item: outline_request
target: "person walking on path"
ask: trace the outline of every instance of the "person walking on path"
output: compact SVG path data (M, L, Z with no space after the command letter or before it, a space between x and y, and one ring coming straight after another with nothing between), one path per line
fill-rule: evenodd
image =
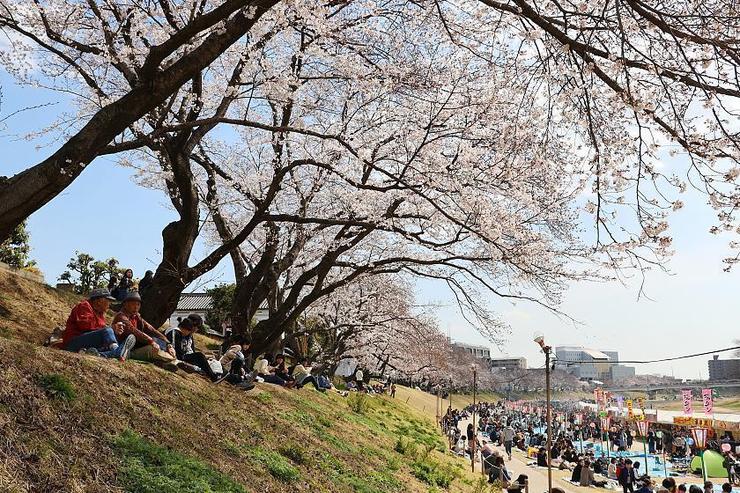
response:
M503 439L504 446L509 459L507 460L512 461L512 451L513 441L515 434L514 430L510 423L504 428L502 435Z

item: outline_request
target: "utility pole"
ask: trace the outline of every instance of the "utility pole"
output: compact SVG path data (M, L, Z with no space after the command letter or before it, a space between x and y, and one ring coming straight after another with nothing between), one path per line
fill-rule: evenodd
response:
M547 458L548 484L548 493L552 493L552 469L551 458L552 436L552 425L551 402L550 361L551 347L546 345L543 336L537 336L534 340L541 348L545 356L546 365L545 366L546 404L547 436L546 444Z
M472 364L473 378L473 412L472 418L473 432L474 434L471 446L471 470L474 474L475 470L476 445L477 439L477 429L475 420L476 416L476 401L477 379L477 366L474 364Z

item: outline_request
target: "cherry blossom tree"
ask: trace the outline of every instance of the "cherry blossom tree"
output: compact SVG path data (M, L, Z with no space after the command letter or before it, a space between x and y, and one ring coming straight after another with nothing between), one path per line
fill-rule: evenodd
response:
M574 237L571 202L581 185L559 172L564 162L577 166L580 157L568 155L568 139L547 137L547 115L530 113L531 102L500 68L480 63L474 55L443 38L443 24L416 15L417 7L408 6L409 12L394 13L396 24L371 18L343 30L333 38L308 40L303 32L281 46L293 54L275 57L269 52L261 63L265 83L256 87L243 119L220 119L239 128L241 141L211 146L211 155L197 157L209 175L208 203L220 241L227 242L253 218L279 176L279 193L269 196L270 207L265 228L255 231L233 257L237 274L237 292L248 293L236 303L245 331L256 307L272 293L276 295L270 319L260 322L252 333L256 347L264 348L313 303L363 275L400 272L444 281L457 293L461 305L487 334L496 334L502 325L486 310L477 289L503 297L526 298L554 307L564 280L588 277L592 273L565 265L564 258L588 257L589 253ZM540 118L542 131L518 132L519 119L531 122ZM524 292L525 288L538 291L538 299ZM500 113L517 114L516 118L500 119ZM277 75L294 73L293 81Z
M19 223L66 188L94 158L104 152L107 146L130 126L161 104L184 84L195 77L248 32L278 0L171 1L147 2L113 1L100 3L93 1L39 1L3 0L0 4L0 27L13 49L0 53L0 63L19 80L26 84L45 86L72 96L78 112L74 115L63 115L54 128L65 143L49 157L0 183L0 239L5 239Z

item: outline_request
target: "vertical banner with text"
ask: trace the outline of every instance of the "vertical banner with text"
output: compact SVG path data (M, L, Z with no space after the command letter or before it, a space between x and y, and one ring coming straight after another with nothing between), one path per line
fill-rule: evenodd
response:
M682 397L684 414L689 415L693 414L692 403L692 392L690 389L686 389L681 392Z
M702 389L702 397L704 409L705 414L709 416L713 416L713 397L711 387L706 389Z

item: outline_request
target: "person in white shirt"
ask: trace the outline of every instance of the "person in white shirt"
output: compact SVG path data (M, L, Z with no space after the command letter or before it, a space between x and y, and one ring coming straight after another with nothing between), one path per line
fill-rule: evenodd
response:
M359 391L363 391L364 389L364 375L362 370L358 368L355 374L355 380Z
M509 424L504 428L502 433L504 445L509 461L513 460L512 459L512 448L515 432L512 426Z
M326 390L320 387L316 378L311 374L312 368L309 360L305 357L300 359L298 363L293 370L292 375L296 383L296 388L300 389L304 386L310 383L313 385L316 390L323 391Z
M617 462L616 458L611 458L609 465L607 469L607 477L610 479L616 480L617 478Z
M269 354L257 359L254 366L254 370L258 376L264 380L264 382L282 386L286 386L286 381L279 377L275 373L275 368L270 366Z

